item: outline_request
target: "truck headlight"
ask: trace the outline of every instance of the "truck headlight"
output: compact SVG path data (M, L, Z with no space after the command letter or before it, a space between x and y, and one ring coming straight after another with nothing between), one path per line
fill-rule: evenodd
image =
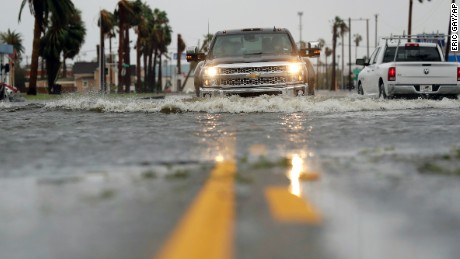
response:
M288 66L288 72L291 74L298 74L301 70L301 64L297 63L293 63Z
M210 77L213 77L217 75L217 69L214 67L210 67L205 69L205 74Z

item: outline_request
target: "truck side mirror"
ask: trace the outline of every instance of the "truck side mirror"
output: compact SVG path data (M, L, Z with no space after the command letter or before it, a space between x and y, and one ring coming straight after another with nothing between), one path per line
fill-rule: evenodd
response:
M356 65L368 66L369 65L369 61L366 59L356 59Z
M188 62L199 61L204 60L205 58L205 54L199 52L198 47L194 46L192 47L188 47L186 51L186 58Z

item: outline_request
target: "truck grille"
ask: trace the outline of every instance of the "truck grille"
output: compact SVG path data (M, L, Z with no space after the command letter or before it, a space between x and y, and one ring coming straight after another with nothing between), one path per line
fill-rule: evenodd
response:
M272 85L285 84L286 82L286 78L284 77L265 77L261 78L252 79L248 78L227 79L223 79L219 80L218 84L222 86L255 86Z
M237 74L262 73L280 73L285 72L287 71L286 66L266 66L264 67L251 67L231 68L221 68L220 70L220 74L228 75Z

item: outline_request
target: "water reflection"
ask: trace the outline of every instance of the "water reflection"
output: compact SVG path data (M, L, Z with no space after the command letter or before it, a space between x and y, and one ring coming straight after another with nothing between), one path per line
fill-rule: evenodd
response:
M283 136L285 140L280 149L284 150L285 156L289 158L291 163L291 166L286 174L287 177L290 181L289 192L296 196L301 197L305 186L306 185L301 182L315 180L318 178L318 174L313 171L314 166L314 162L313 160L315 156L314 152L310 149L308 144L311 131L312 131L312 126L308 126L308 115L301 113L285 114L280 124L282 125Z
M201 153L202 153L201 157L208 161L222 162L223 161L234 161L236 152L235 149L236 135L235 131L229 130L226 120L222 116L221 114L205 114L198 117L199 121L202 126L200 130L196 134L200 137L200 141L204 148Z
M298 154L296 154L292 157L291 161L292 167L288 174L288 178L290 179L290 185L289 190L292 194L300 197L302 193L302 188L300 182L300 176L302 172L303 166L303 161Z

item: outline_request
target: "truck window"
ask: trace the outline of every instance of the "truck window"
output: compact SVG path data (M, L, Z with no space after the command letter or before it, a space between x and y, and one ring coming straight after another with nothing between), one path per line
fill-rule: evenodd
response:
M412 62L429 61L434 61L434 62L442 60L439 52L437 48L429 46L411 47L399 46L396 61ZM388 47L385 51L383 61L383 63L392 62L394 59L396 47Z
M380 47L376 49L375 54L371 60L371 62L369 63L374 64L377 62L377 58L380 50Z
M217 37L211 51L212 55L217 58L226 57L239 57L247 55L259 54L280 55L292 55L294 51L293 45L287 33L261 33L247 34L243 34L229 35L225 35Z
M369 59L369 63L371 64L375 64L373 62L377 54L379 48L378 48L374 50Z

